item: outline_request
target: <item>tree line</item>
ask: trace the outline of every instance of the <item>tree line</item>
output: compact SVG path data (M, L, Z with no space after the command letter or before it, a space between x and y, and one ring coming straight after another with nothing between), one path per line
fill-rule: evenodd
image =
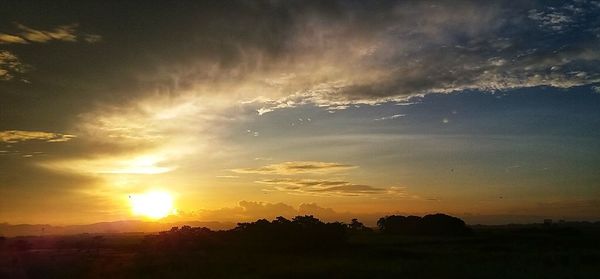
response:
M238 223L236 227L230 230L222 231L213 231L207 228L185 226L172 228L171 230L148 236L143 246L151 249L164 250L185 248L189 249L207 249L221 247L243 247L255 249L281 249L310 250L330 248L343 245L347 242L348 236L358 234L371 234L377 231L366 226L355 218L348 224L340 222L324 222L311 215L304 215L289 219L282 217L278 217L272 220L262 219L252 222ZM443 214L434 214L422 217L414 216L402 216L394 215L382 217L377 223L379 232L383 234L452 236L469 234L470 230L462 219Z

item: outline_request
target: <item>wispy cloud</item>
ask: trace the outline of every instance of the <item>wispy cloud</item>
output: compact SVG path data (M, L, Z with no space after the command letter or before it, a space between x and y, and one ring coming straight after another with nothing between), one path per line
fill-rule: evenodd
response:
M368 185L354 184L346 181L336 180L301 179L300 179L281 178L277 179L264 179L255 182L262 184L271 185L275 188L265 190L273 190L291 193L322 196L356 196L392 194L398 196L404 196L404 187L397 187L381 188Z
M305 174L311 173L312 174L322 174L343 171L358 167L352 165L328 162L308 161L293 161L291 162L286 162L275 164L266 165L261 167L251 168L233 169L232 171L237 173L258 174L273 174L282 175Z
M54 160L41 163L40 165L49 169L53 169L82 174L107 175L129 174L146 175L151 175L167 173L177 169L177 166L172 164L168 159L168 155L156 154L148 155L122 155L75 159L59 160Z
M0 142L13 143L21 142L26 141L36 140L48 142L65 142L70 140L76 137L75 135L64 134L58 133L38 131L32 131L10 130L5 131L0 131Z
M215 177L217 178L230 179L234 179L239 178L239 176L231 175L219 175Z
M374 119L376 121L388 120L395 119L406 116L405 114L394 114L396 115L387 116Z

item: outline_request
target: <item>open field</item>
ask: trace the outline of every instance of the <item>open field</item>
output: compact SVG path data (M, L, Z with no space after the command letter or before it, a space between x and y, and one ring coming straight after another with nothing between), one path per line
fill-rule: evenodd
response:
M227 236L225 232L203 231L201 238L184 236L180 230L157 234L126 234L20 237L3 239L0 255L0 278L266 278L400 278L596 278L600 271L600 237L598 226L573 227L545 227L540 225L519 227L475 227L472 235L450 237L393 235L374 232L348 232L345 239L321 244L307 239L306 243L284 243L279 240L271 241L253 241L246 238Z

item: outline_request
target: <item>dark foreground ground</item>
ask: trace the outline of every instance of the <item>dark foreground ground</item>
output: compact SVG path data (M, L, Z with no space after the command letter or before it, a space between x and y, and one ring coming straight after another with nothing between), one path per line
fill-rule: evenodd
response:
M269 241L272 234L267 237L235 237L208 231L197 231L194 237L186 237L179 231L150 236L142 234L92 235L7 238L0 240L0 278L286 278L600 278L600 235L597 228L577 228L531 226L527 227L475 227L471 235L450 237L393 235L374 232L349 232L343 239L320 242L313 241L282 244L279 240Z

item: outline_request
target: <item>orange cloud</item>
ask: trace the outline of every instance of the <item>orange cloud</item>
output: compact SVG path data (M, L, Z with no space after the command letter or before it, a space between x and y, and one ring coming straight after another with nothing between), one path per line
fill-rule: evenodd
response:
M357 166L346 164L328 162L308 161L292 161L275 164L271 164L256 168L251 168L233 169L232 171L237 173L258 174L273 174L282 175L305 174L309 173L316 174L321 174L342 171L357 168Z
M405 196L403 187L394 187L384 188L367 185L355 184L346 181L307 179L297 179L284 178L280 179L264 179L255 182L268 185L274 185L274 189L265 189L268 191L273 190L291 193L322 196L358 196L371 195L392 194L398 196Z

